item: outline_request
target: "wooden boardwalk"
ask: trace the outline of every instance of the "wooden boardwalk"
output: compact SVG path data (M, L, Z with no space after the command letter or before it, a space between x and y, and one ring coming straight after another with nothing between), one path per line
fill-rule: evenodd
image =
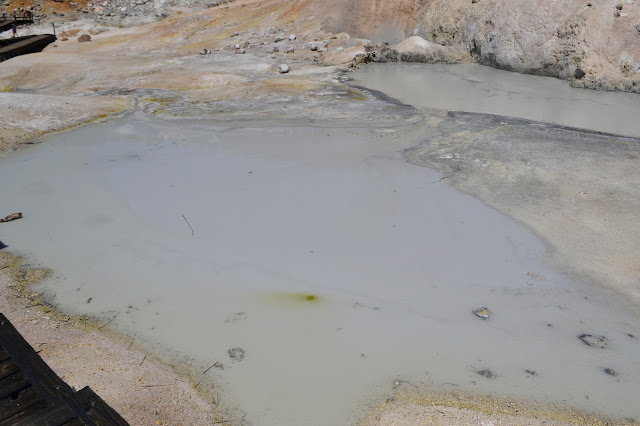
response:
M0 426L10 425L29 426L36 425L59 426L63 425L68 426L86 425L91 426L124 426L128 423L88 387L76 392L53 372L6 318L3 314L0 314Z
M0 62L11 58L17 56L29 53L40 52L49 44L56 40L56 36L51 34L44 34L42 35L37 35L13 38L0 40Z
M0 16L0 32L6 31L12 29L13 25L17 25L28 24L33 23L33 15L29 13L30 14L10 14L2 13Z

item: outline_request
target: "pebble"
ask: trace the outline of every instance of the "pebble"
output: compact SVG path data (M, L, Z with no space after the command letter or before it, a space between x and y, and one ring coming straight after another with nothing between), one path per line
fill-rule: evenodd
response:
M282 64L278 66L278 71L280 74L284 74L289 72L290 70L287 64Z
M295 41L297 39L296 35L293 34L289 36L289 41Z
M294 53L295 51L296 50L292 47L288 48L285 52L286 53Z
M476 316L484 320L488 319L489 317L489 312L487 308L486 307L482 307L482 308L475 310L473 312Z

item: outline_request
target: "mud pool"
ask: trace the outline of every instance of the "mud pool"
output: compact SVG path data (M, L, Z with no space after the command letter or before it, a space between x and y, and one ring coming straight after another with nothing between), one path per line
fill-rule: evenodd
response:
M629 93L596 91L572 88L568 82L548 77L526 75L499 70L474 64L436 65L401 63L372 64L359 70L353 79L356 83L378 90L403 102L418 107L503 115L626 136L640 137L640 126L637 119L640 108L640 96Z
M475 200L450 188L436 172L407 163L401 152L435 130L426 125L393 128L237 127L201 121L163 121L140 114L47 137L46 143L7 157L0 166L0 207L23 212L24 219L2 225L2 240L12 251L26 255L29 262L52 268L54 275L36 288L66 311L94 316L173 361L201 372L218 362L225 368L212 368L200 379L249 421L259 425L351 423L371 404L405 386L459 389L571 406L609 415L637 417L640 382L640 318L629 307L547 262L548 248L525 228ZM585 333L607 337L606 349L587 346L577 337ZM478 319L471 311L487 306L490 319ZM496 374L492 379L477 373L487 368Z

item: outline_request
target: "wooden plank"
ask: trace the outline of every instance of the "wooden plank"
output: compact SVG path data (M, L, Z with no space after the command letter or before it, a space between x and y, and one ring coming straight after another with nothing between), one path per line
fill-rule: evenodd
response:
M86 425L79 417L68 422L61 426L82 426Z
M88 387L84 387L71 398L76 406L74 408L79 414L81 419L88 425L130 426L118 413Z
M7 359L3 361L0 361L0 380L4 379L6 377L19 371L21 370L19 368L12 359Z
M0 400L11 397L12 394L16 394L20 391L29 387L31 384L26 376L21 372L17 372L7 377L0 381Z
M0 361L3 361L9 358L10 358L10 356L6 350L2 347L0 345Z
M47 407L39 411L23 417L19 420L13 419L13 423L6 423L14 426L58 426L63 425L74 419L78 418L78 414L68 405L67 401L59 401L57 404L51 407Z
M17 394L15 398L11 397L6 398L0 402L0 424L7 419L25 410L29 410L33 407L44 404L44 402L37 392L36 388L28 387Z
M44 401L42 401L26 410L17 413L11 417L0 421L0 426L14 426L20 422L24 419L29 417L36 413L40 412L47 409L47 407Z
M0 345L11 355L13 360L20 368L25 376L29 378L31 382L48 404L52 404L60 399L67 398L73 394L73 390L62 380L56 375L50 367L46 364L6 318L3 314L0 314Z

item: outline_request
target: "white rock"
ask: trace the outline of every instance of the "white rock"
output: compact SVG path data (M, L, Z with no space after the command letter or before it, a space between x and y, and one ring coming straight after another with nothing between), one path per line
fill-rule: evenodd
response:
M278 66L278 71L280 74L284 74L289 72L290 70L287 64L282 64Z
M291 41L295 41L297 39L296 35L293 34L289 36L289 40Z

